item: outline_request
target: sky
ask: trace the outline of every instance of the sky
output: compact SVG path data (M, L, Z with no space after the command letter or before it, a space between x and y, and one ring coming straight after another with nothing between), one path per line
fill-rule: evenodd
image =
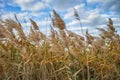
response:
M66 27L67 29L77 33L77 34L81 34L81 28L79 24L79 21L76 20L74 16L74 8L77 10L80 17L81 22L83 27L84 32L87 30L92 34L94 35L99 34L97 29L95 28L107 28L108 17L109 18L111 18L113 20L115 28L116 28L118 34L120 34L120 0L0 0L0 17L3 19L9 19L7 18L15 19L14 14L16 14L20 22L22 23L25 33L29 33L30 24L30 20L28 19L32 18L35 22L36 21L40 28L40 29L42 32L47 34L47 30L49 29L49 24L50 26L51 22L49 15L52 14L52 10L55 9L56 11L61 17L65 22L66 23Z

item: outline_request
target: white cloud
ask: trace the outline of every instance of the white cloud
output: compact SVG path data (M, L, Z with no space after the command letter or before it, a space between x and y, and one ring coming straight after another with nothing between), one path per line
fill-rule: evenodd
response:
M106 22L106 17L107 19L108 15L102 14L100 14L99 9L88 10L86 11L85 7L84 9L85 5L83 4L79 5L74 6L78 12L78 13L80 17L81 23L86 26L86 25L91 26L95 26L103 24ZM73 21L69 22L67 25L69 26L78 25L78 21L75 20L74 13L72 8L71 8L69 9L68 9L66 14L64 15L64 19L73 19Z
M2 0L0 0L0 8L5 6L5 2Z
M72 21L68 23L67 22L67 26L74 26L79 24L79 22L75 20Z
M97 32L96 27L105 27L107 23L108 20L106 19L110 16L107 14L102 14L100 13L100 9L95 9L89 10L88 8L86 12L85 5L83 4L79 5L74 6L74 8L76 8L80 17L81 22L83 27L84 32L85 32L87 28L90 32L90 33L94 33L96 30ZM70 9L68 9L66 14L64 16L65 19L72 19L72 22L71 20L68 24L67 22L67 27L69 30L76 31L81 30L79 21L75 20L75 17L73 15L73 11L70 7ZM78 26L77 28L75 27Z
M58 11L64 11L68 9L68 8L72 8L77 4L81 4L81 1L83 0L68 0L70 1L66 0L47 0L48 4L49 2L49 7L53 9L56 9Z
M95 8L99 8L102 12L107 12L105 11L110 12L114 13L114 15L119 14L120 14L120 8L119 10L120 6L119 3L120 5L120 0L87 0L87 2L88 6L92 8L93 6L98 6ZM97 5L96 4L97 2Z
M48 23L49 25L51 21L45 21L47 20L43 21L39 21L38 24L38 25L44 27L48 25Z
M68 8L65 15L64 15L64 19L75 19L75 17L74 17L74 9L73 8L75 8L77 11L79 15L83 17L84 14L86 13L83 14L83 12L85 12L85 9L84 8L85 8L85 4L79 4L79 5L75 5L73 8ZM82 13L82 14L81 14Z
M27 20L31 17L30 16L28 12L23 12L16 14L17 18L21 21L23 21L23 19Z
M94 12L90 13L87 19L88 19L89 22L90 20L89 25L93 26L97 26L102 24L106 24L107 23L107 19L108 17L101 14L99 13Z
M24 12L24 10L34 11L38 11L47 7L43 2L32 0L16 0L14 3L21 7L21 8Z
M66 14L64 15L64 19L71 19L73 16L74 15L73 8L69 8L71 9L68 9Z
M87 2L89 2L89 3L93 3L93 2L104 2L105 0L87 0ZM106 1L108 1L106 0Z
M48 17L47 16L45 16L49 14L45 12L41 12L37 11L39 12L31 12L31 15L37 17L42 17L40 16L44 17Z
M2 18L3 20L7 19L11 19L15 20L14 14L12 13L8 13L10 14L6 14L2 15Z
M51 3L52 0L42 0L42 2L47 3L47 4Z
M79 27L70 26L72 27L70 27L67 29L73 31L78 30L82 30L83 29L84 30L88 29L88 27L84 27L81 29L81 27L77 26Z
M76 5L74 7L75 9L80 10L80 9L83 10L85 9L85 4L81 3L82 4Z
M22 23L22 26L25 27L30 27L31 23L29 22L25 23Z
M45 4L41 3L43 2L37 2L39 3L35 3L35 5L31 5L31 8L28 10L34 11L32 10L37 11L45 8Z
M113 22L116 21L114 22L120 23L120 18L112 18Z

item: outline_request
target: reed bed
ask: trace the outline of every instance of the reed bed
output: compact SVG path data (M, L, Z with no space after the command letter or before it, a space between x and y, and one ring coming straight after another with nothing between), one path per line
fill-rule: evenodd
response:
M113 20L109 18L108 22L107 29L100 28L96 28L100 31L100 33L97 37L92 35L87 31L83 36L79 35L71 31L66 29L65 23L55 10L53 10L53 16L51 19L52 23L50 31L50 36L47 36L40 31L38 26L36 22L34 20L30 19L32 25L30 31L29 35L26 36L24 32L23 33L22 24L16 19L16 21L15 21L11 19L1 20L0 23L0 80L120 80L120 35L116 33L115 27L113 25ZM78 15L74 16L79 20L80 20ZM18 33L14 33L13 31L14 30ZM54 29L56 28L60 29L58 30Z

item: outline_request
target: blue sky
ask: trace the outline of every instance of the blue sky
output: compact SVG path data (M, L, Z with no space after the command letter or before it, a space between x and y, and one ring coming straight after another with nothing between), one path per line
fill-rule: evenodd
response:
M120 0L0 0L0 14L3 19L10 18L14 19L14 14L16 14L18 18L21 22L24 27L25 28L23 28L26 33L29 31L30 23L29 18L31 18L36 21L39 26L41 31L45 32L46 28L46 25L48 28L51 23L49 16L49 14L52 14L52 10L55 9L59 14L65 22L66 24L67 29L71 30L72 31L77 33L81 33L81 29L79 25L79 23L75 18L73 12L73 8L75 8L78 12L81 19L81 22L83 26L84 31L88 29L91 34L95 34L99 32L98 31L96 28L104 28L108 27L106 25L108 21L108 18L112 18L113 22L114 20L114 24L119 34L120 32Z

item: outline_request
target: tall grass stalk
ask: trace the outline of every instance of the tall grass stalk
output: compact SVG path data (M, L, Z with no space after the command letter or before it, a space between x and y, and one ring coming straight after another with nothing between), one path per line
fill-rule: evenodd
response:
M108 24L106 29L100 28L97 29L100 31L100 34L96 37L90 34L86 30L86 34L81 36L67 29L64 21L56 11L54 9L53 13L53 17L51 17L51 21L52 23L50 27L51 27L50 34L49 36L44 34L40 31L39 27L36 22L31 19L30 18L31 24L31 29L29 35L25 35L22 28L23 27L21 23L17 20L15 21L11 19L8 19L0 21L0 80L120 80L120 49L120 35L116 33L116 30L113 23L112 19L109 18ZM14 30L18 32L17 34L12 31ZM59 29L54 29L57 28Z

